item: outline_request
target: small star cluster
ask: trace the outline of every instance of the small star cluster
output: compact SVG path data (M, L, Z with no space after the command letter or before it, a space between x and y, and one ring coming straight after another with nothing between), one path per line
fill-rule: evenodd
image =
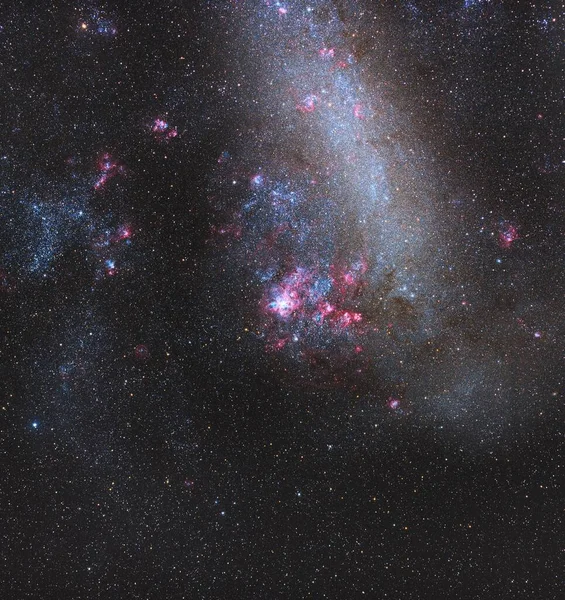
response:
M0 143L0 356L3 471L2 598L362 598L555 599L563 597L565 557L563 537L565 318L565 163L563 82L565 7L562 2L306 0L216 0L189 2L72 2L15 3L0 10L3 139Z

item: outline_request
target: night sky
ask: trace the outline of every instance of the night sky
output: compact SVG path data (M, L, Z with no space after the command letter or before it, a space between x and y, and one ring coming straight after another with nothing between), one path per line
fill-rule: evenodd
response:
M560 0L168 0L107 3L7 0L0 7L0 411L1 455L0 598L19 599L429 599L565 599L565 4Z

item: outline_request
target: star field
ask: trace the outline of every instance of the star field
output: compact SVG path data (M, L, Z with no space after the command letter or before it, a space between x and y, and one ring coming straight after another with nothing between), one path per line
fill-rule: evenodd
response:
M565 7L562 2L305 0L223 0L142 2L9 3L0 10L0 74L4 90L0 107L0 333L2 468L1 598L233 598L560 599L565 591L563 386L564 382L565 131L563 94Z

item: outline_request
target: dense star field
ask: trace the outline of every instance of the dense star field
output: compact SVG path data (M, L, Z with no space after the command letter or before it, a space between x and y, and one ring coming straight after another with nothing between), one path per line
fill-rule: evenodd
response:
M0 9L0 345L2 466L0 596L9 600L118 598L225 599L559 599L565 597L565 101L565 5L562 1L442 0L175 0L122 2L21 2L5 2Z

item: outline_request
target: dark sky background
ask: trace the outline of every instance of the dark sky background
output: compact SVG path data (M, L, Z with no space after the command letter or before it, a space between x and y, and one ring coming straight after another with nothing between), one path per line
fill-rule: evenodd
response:
M0 269L1 597L6 599L227 598L560 599L565 595L564 361L565 151L564 106L565 6L561 1L194 0L141 2L3 2L0 12Z

